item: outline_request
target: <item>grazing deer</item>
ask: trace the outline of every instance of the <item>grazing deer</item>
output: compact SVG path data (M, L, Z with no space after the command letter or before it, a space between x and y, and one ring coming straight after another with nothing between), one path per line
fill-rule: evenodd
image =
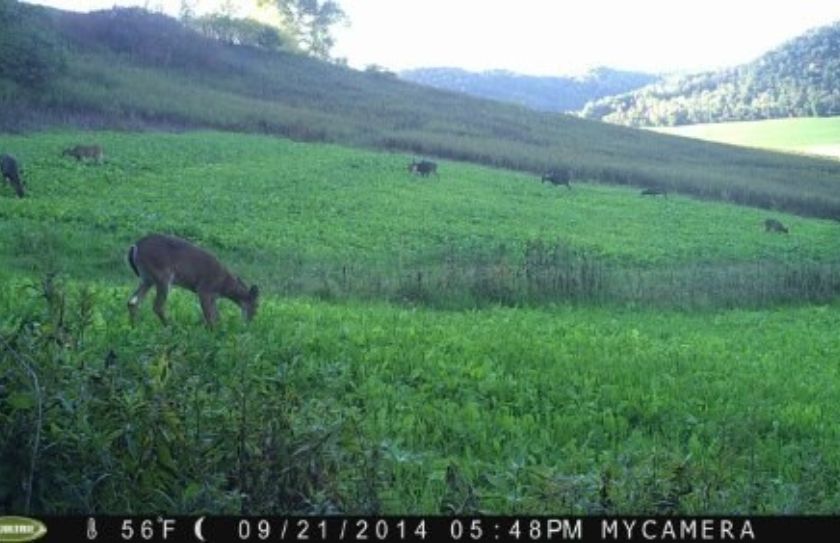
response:
M654 196L661 195L667 198L667 191L663 189L648 188L641 191L641 196Z
M788 234L789 232L787 228L779 221L775 219L766 219L764 223L766 232L776 232Z
M104 159L104 151L100 145L91 145L87 146L83 145L77 145L73 147L62 150L62 156L70 156L74 157L80 162L83 158L93 158L97 163L101 163Z
M23 198L25 194L22 182L20 178L20 172L18 164L16 160L13 156L4 153L0 158L0 171L2 171L3 178L7 179L15 191L18 197Z
M215 300L220 296L231 300L239 306L246 321L250 321L256 313L259 292L257 286L248 287L236 276L230 273L213 255L185 240L176 237L154 234L141 239L129 248L127 261L142 281L127 303L132 325L135 321L138 308L150 288L154 285L157 289L153 309L162 322L166 326L165 304L171 284L190 290L198 295L206 324L212 328L218 316Z
M562 170L552 170L543 175L541 179L542 182L549 182L555 185L563 185L567 186L567 189L571 189L570 183L571 173L569 170L564 169Z
M409 166L408 168L411 173L418 173L422 176L425 177L433 173L438 177L437 168L437 164L431 161L425 160L418 162L415 159Z

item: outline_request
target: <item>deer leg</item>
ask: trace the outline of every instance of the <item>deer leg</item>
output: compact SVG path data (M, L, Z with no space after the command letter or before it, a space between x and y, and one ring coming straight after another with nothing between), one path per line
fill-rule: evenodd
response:
M169 291L169 284L165 283L158 283L156 286L156 295L154 303L154 311L164 325L168 324L165 312L165 304Z
M128 308L132 326L135 325L137 312L139 307L152 285L152 282L141 281L141 283L132 295L128 302Z
M206 325L211 328L214 326L218 316L218 313L215 302L215 298L212 294L205 292L200 292L199 295L200 302Z

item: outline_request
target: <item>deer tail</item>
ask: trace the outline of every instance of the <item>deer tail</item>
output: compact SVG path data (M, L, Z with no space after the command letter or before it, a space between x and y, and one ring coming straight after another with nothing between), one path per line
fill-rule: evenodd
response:
M133 245L129 248L127 258L128 262L135 274L139 277L140 275L139 271L135 263L135 260L137 249L136 245Z

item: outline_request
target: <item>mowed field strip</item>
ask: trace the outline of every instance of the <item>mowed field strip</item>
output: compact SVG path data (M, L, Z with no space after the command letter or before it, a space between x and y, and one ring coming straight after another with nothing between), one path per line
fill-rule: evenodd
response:
M840 159L840 117L829 117L825 118L800 118L690 125L686 126L657 128L652 130L666 134L676 135L742 146L763 148L778 151L793 152Z

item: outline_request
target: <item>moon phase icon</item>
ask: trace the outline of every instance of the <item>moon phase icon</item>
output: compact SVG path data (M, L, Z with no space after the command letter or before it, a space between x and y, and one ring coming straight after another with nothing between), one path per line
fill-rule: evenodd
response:
M205 519L204 515L196 520L194 527L194 533L196 538L203 543L206 541L202 533L202 524Z

